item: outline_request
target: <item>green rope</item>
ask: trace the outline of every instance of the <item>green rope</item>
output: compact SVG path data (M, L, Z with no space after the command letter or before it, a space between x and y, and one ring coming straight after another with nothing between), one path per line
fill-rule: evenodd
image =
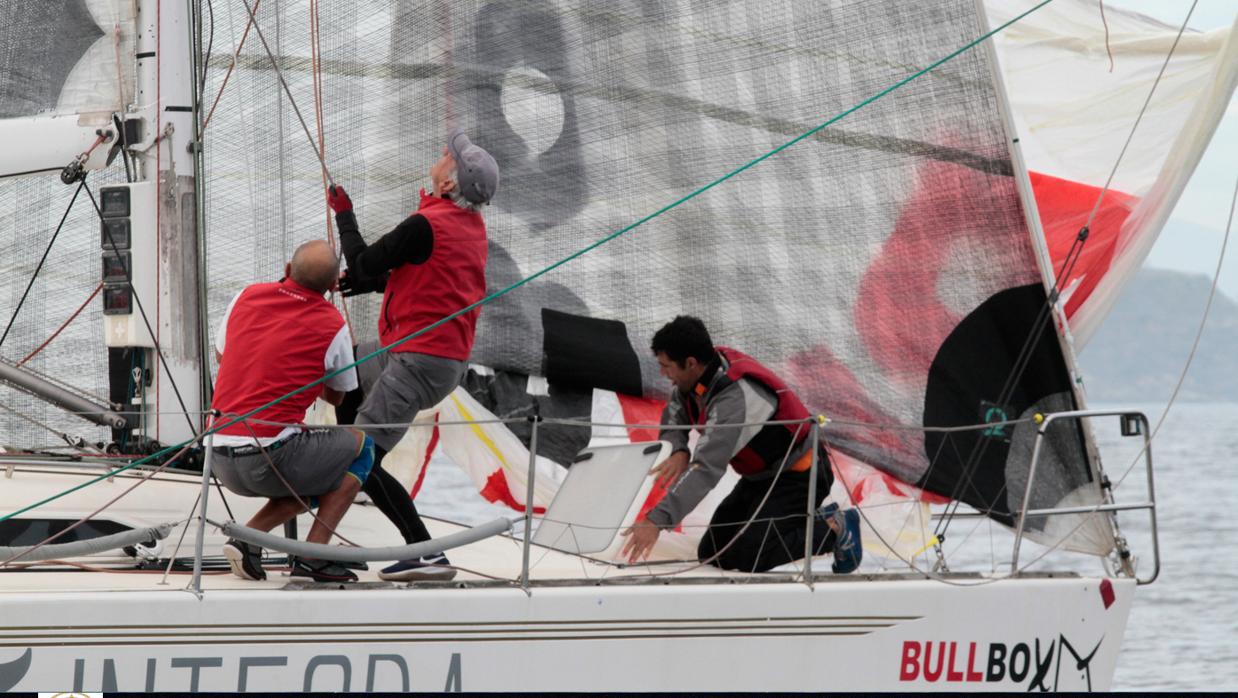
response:
M242 421L378 356L388 351L393 347L424 334L460 316L495 300L633 230L715 187L815 134L860 109L878 100L962 54L1053 1L1045 0L926 67L904 78L813 128L630 224L604 237L568 256L425 327L376 350L352 363L231 420L206 430L201 436L205 436ZM146 463L181 448L195 440L191 439L152 454L123 467L92 479L72 488L6 515L0 516L2 522L122 472Z

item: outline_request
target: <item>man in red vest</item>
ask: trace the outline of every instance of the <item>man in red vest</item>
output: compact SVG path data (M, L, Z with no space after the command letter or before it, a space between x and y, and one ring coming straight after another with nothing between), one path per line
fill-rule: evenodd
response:
M665 425L694 425L701 434L694 450L690 450L687 430L662 430L659 438L670 442L674 452L652 472L669 489L661 501L623 534L627 539L620 553L634 563L648 556L661 531L678 525L722 478L729 463L742 478L717 508L698 547L698 559L724 569L759 573L803 557L807 533L807 511L812 459L810 413L779 377L747 355L725 347L715 347L701 319L681 315L655 333L651 347L665 376L675 385L660 421ZM819 509L834 479L825 449L818 450L813 549L818 553L834 551L834 573L849 573L858 567L862 554L857 510L839 511L835 503ZM756 422L806 420L798 424L753 426Z
M246 525L267 532L304 511L303 502L320 509L306 540L325 545L369 474L374 455L372 441L357 429L308 429L302 426L306 410L318 396L336 405L357 385L352 348L344 318L322 294L334 287L339 273L339 260L326 242L318 239L301 245L285 269L285 278L279 282L254 284L241 291L230 304L219 327L215 347L220 366L211 407L220 413L215 423L229 422L330 374L336 373L319 385L285 399L252 415L256 419L293 425L287 426L243 420L225 426L213 435L212 469L228 489L242 496L266 496L269 500ZM236 575L251 580L265 579L259 547L234 539L226 542L223 551ZM294 559L291 576L331 582L349 582L358 579L351 571L329 560Z
M401 440L418 411L433 407L458 386L466 371L480 307L442 321L485 297L486 290L487 232L480 209L492 199L498 184L499 171L495 159L458 129L452 132L440 158L430 169L432 193L422 192L418 210L368 247L360 234L351 201L341 186L331 187L328 203L334 211L348 269L340 284L345 295L383 290L379 322L379 343L363 343L357 351L364 356L385 345L391 349L358 367L363 390L349 395L337 414L339 423L357 423L374 439L377 449L376 464L363 490L397 527L408 544L431 539L406 489L380 465L384 456ZM380 578L397 581L453 578L456 572L442 552L396 563L380 571Z

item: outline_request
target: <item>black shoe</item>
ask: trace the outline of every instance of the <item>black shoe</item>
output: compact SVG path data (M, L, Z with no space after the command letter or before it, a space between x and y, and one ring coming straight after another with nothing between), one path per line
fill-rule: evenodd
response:
M337 562L326 560L296 558L292 561L290 576L308 578L316 582L324 582L349 583L358 581L357 576Z
M457 570L451 566L446 556L442 552L415 559L396 562L380 571L379 578L388 581L416 581L421 580L444 581L450 580L456 576Z
M228 561L233 573L240 578L255 581L262 581L266 579L266 574L261 564L262 554L262 548L234 539L228 539L223 546L223 553Z

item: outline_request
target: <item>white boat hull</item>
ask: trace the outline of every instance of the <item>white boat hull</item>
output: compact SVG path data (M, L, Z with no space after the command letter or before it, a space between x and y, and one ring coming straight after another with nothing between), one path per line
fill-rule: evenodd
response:
M529 594L511 587L452 587L209 591L201 599L188 592L9 593L0 595L0 688L21 691L405 691L590 691L1104 690L1110 687L1135 584L1115 579L1107 605L1101 579L1071 577L1007 579L977 586L978 578L959 579L957 584L879 576L865 579L827 580L811 588L801 583L725 583L562 585L535 586Z

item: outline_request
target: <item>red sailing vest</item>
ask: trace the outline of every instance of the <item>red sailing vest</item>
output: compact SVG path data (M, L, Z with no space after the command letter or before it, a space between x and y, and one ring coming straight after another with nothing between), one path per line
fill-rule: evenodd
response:
M406 263L393 270L387 281L379 323L380 339L385 346L427 327L449 315L482 299L486 291L485 269L488 251L485 225L481 213L464 210L448 199L426 194L423 189L418 213L428 220L433 232L433 247L429 260L419 265ZM475 308L433 329L392 348L392 352L414 352L464 361L469 358L480 308Z
M771 421L796 420L809 419L810 413L795 394L778 376L751 357L734 349L718 346L716 350L724 362L725 376L719 381L715 381L710 390L718 390L743 378L751 379L763 385L775 395L777 402ZM740 475L749 475L761 472L780 463L791 442L798 444L809 436L811 429L799 424L766 425L730 460L730 464ZM701 409L698 414L689 415L696 424L705 424L707 411ZM686 401L690 406L693 401Z
M343 316L323 296L288 279L282 282L256 284L247 287L233 305L225 330L225 349L215 386L212 407L224 414L241 415L324 376L327 350L344 324ZM255 415L259 419L289 423L302 423L306 411L323 390L319 384ZM269 437L278 435L285 427L239 422L220 430L221 435L251 436Z

